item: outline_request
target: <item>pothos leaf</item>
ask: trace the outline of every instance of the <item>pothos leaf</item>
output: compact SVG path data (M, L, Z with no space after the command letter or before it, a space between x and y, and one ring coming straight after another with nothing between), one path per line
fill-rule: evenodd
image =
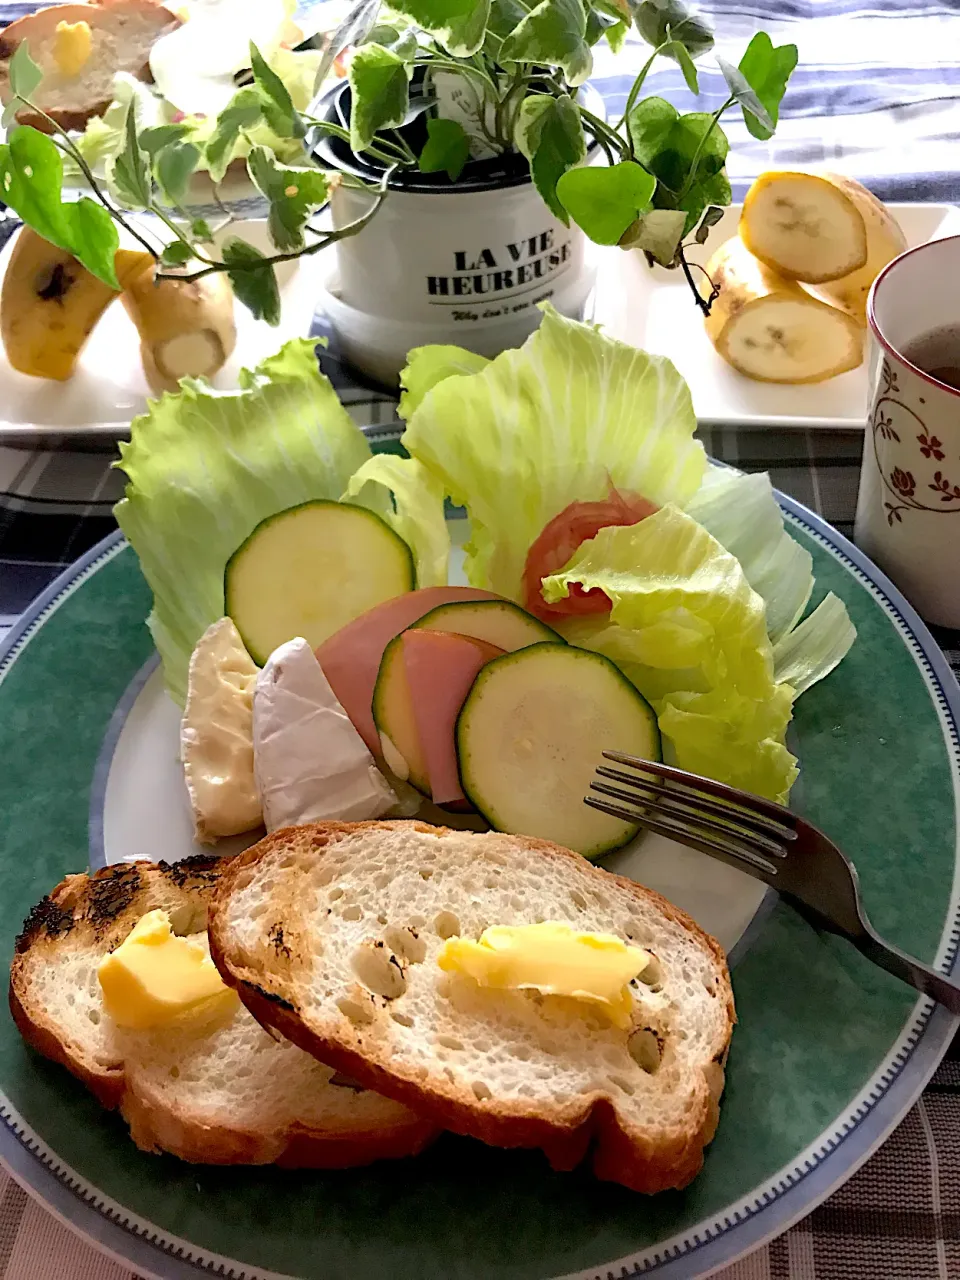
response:
M181 266L195 256L190 246L183 241L175 240L165 246L161 254L161 263L166 266Z
M628 125L636 159L658 179L653 203L657 208L683 210L686 214L685 234L695 226L707 205L727 206L731 198L731 190L724 169L728 146L727 138L712 115L705 113L679 114L671 104L658 97L650 97L636 104L630 114Z
M269 202L268 228L272 240L277 249L284 251L300 249L304 245L303 228L310 215L327 202L330 186L328 176L321 170L308 166L288 166L278 162L272 152L260 145L252 149L247 161L248 172L253 182Z
M743 112L745 121L749 123L751 119L765 131L767 137L771 136L775 126L773 120L741 71L719 55L717 61L726 81L730 94L739 104Z
M174 142L161 149L155 157L153 167L155 178L162 194L169 203L175 206L182 204L186 195L191 177L195 170L200 157L200 148L190 142Z
M221 181L231 161L234 149L242 131L255 125L262 118L262 97L254 87L240 90L217 117L215 128L205 147L205 158L208 169L214 182Z
M351 147L354 152L363 151L372 141L378 130L390 127L398 127L403 121L407 112L411 67L394 53L378 45L365 45L356 51L350 63L349 80L352 96L350 117Z
M713 48L714 40L712 30L702 18L691 13L681 0L643 0L636 12L635 21L641 36L655 48L670 40L679 41L693 58L697 58Z
M142 210L150 208L152 189L148 157L139 144L134 100L131 100L127 110L124 129L124 147L107 166L107 180L111 193L119 203L129 208Z
M697 70L689 52L682 42L678 40L672 40L669 44L662 49L663 54L675 60L680 66L687 87L695 95L699 95L699 87Z
M119 235L115 223L103 205L87 197L83 197L74 203L65 205L71 228L71 251L86 269L112 287L119 289L115 268L115 256L119 243Z
M427 173L446 171L452 183L456 181L470 156L470 144L462 125L457 121L441 118L432 118L427 120L428 139L420 154L419 161L420 172Z
M561 67L568 84L578 86L588 78L592 69L592 53L586 39L587 21L583 0L542 0L526 16L505 40L500 51L500 59L505 62L510 61L528 62Z
M560 177L556 185L557 198L580 228L598 245L617 245L627 228L650 206L657 180L637 163L625 161L609 167L578 167L569 170Z
M627 230L618 242L623 249L637 248L647 253L664 267L673 265L683 233L686 217L684 211L653 209L639 217Z
M391 8L409 18L434 38L454 57L465 58L472 56L482 46L490 12L490 0L392 0Z
M753 136L761 140L769 139L778 122L779 108L789 79L797 64L798 52L796 45L790 44L775 48L766 32L757 32L751 40L739 64L739 70L766 111L772 125L770 130L753 114L746 113L744 118L748 129Z
M704 212L695 234L695 239L698 244L704 244L708 238L710 230L724 216L724 208L711 204Z
M484 45L484 51L496 61L500 61L501 48L504 41L516 28L527 14L528 10L519 0L492 0L490 8Z
M85 197L74 203L64 203L62 199L63 166L59 150L48 136L28 126L19 126L10 131L8 143L0 144L0 197L23 221L43 238L75 256L89 271L114 289L119 289L113 260L120 240L113 220L102 205Z
M569 215L557 195L557 183L562 175L581 161L587 152L579 110L570 96L531 95L522 103L515 129L515 145L530 162L533 181L545 203L565 225L569 225Z
M256 88L259 92L263 114L273 132L283 138L302 138L305 134L305 128L294 106L289 92L281 79L264 60L256 45L250 41L250 63L254 76Z
M314 95L319 93L331 71L337 58L347 48L352 45L360 45L371 33L379 13L381 0L357 0L330 37L316 73L314 84Z
M236 237L231 237L223 244L222 253L223 262L228 266L228 275L236 298L251 311L255 319L263 319L271 325L278 325L280 318L280 296L273 265L267 261L262 253L250 244Z
M138 136L140 148L152 159L164 147L183 140L189 131L186 125L177 123L146 127L140 131Z
M30 56L27 42L22 39L17 46L9 62L7 72L11 95L11 99L4 109L0 121L4 128L9 127L22 105L22 100L29 98L42 80L43 72Z

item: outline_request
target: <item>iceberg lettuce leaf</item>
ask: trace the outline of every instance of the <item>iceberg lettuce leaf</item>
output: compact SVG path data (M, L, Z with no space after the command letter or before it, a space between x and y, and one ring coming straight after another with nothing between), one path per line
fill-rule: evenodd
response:
M447 584L450 538L444 514L444 496L440 482L416 460L389 455L379 455L371 458L354 473L341 500L360 503L376 511L410 547L414 555L417 588Z
M603 590L613 603L609 617L594 621L581 619L561 628L568 640L605 654L617 663L654 706L673 760L681 767L775 799L785 799L796 774L795 762L784 743L795 691L787 685L777 683L763 600L751 587L738 560L690 516L671 503L634 526L607 527L580 546L565 569L544 579L543 594L548 602L565 597L572 583Z
M789 533L767 474L745 475L723 467L710 466L701 487L684 509L738 559L752 588L765 600L768 633L773 644L777 678L792 686L797 696L833 670L855 641L856 631L841 600L830 594L810 616L800 622L814 589L813 558Z
M793 687L797 697L827 675L839 664L856 639L856 630L842 601L830 592L808 616L774 645L773 653L776 679Z
M242 370L238 391L216 391L201 379L184 379L178 394L165 394L131 423L131 441L122 445L119 466L128 477L124 498L115 507L116 520L137 554L155 601L148 625L162 659L167 689L182 706L185 697L190 654L203 631L224 614L224 572L227 561L263 518L312 499L339 500L355 470L370 458L370 448L318 368L313 340L293 340L252 370Z
M408 423L401 443L438 478L446 494L469 511L472 537L466 548L465 568L469 582L517 600L522 598L522 577L528 551L547 523L573 502L606 499L611 483L619 490L637 493L657 504L688 502L700 484L706 464L702 445L694 439L696 421L687 385L668 359L647 354L604 335L593 326L565 319L544 303L542 324L520 349L506 351L473 374L457 373L448 347L433 358L422 348L404 375L409 397L401 409Z
M400 376L402 391L399 408L400 416L407 421L431 389L448 377L468 375L481 371L491 362L488 358L456 346L435 344L410 350L407 355L407 364Z

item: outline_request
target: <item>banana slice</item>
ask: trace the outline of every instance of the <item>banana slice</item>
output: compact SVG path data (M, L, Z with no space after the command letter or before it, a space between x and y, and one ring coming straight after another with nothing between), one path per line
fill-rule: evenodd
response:
M854 180L834 174L824 174L825 179L848 196L856 206L863 219L867 238L867 259L863 266L836 280L817 285L817 293L833 304L841 307L855 317L860 324L866 325L866 305L871 286L882 269L907 248L906 237L896 220L883 203L868 190Z
M761 175L752 185L745 199L740 222L740 236L749 251L769 267L792 279L814 284L834 280L865 267L868 257L868 237L862 213L848 192L823 176L791 171L773 171Z
M119 294L85 269L72 255L48 242L27 226L18 233L7 264L0 296L0 338L11 367L27 375L63 381L73 376L81 350L107 307ZM118 249L114 265L121 285L153 261L146 253Z
M153 392L178 391L180 378L187 376L212 376L223 367L236 345L233 294L225 274L215 273L196 281L156 280L153 263L128 284L123 295L123 304L136 326L141 339L141 359L147 380Z
M707 273L721 290L706 321L707 333L719 354L738 371L755 380L794 384L818 382L857 367L863 360L861 329L850 315L812 297L796 282L783 277L751 255L738 237L720 247L707 265Z

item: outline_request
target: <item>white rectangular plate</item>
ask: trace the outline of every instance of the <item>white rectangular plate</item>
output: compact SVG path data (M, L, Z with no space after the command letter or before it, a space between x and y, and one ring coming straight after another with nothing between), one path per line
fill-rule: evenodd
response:
M611 334L647 351L668 356L689 383L698 420L708 426L862 429L867 409L868 379L866 359L859 368L820 383L795 386L754 381L738 373L718 355L707 338L701 318L681 271L648 267L642 253L612 249L601 254L593 318ZM910 246L960 233L960 207L934 204L892 204L887 206L900 224ZM689 251L688 260L704 265L721 244L736 235L742 205L732 205L712 230L706 245Z

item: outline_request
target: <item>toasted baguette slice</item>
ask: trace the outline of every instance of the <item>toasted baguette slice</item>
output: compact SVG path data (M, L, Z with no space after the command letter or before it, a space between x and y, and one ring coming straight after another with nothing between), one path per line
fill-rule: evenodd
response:
M337 1075L289 1043L268 1034L238 1002L224 1014L186 1016L167 1028L135 1031L118 1028L103 1008L97 973L99 960L122 941L139 918L152 908L168 910L175 931L204 939L208 903L227 860L198 856L174 865L141 863L114 866L90 876L70 875L33 910L18 940L11 970L10 1007L25 1041L81 1079L107 1108L119 1107L139 1148L167 1151L187 1161L212 1164L279 1164L289 1167L342 1168L417 1152L437 1130L402 1106Z
M43 71L43 78L31 96L36 105L65 129L82 129L91 117L104 114L113 97L113 82L116 72L126 72L142 80L150 81L149 57L153 44L162 36L180 25L180 18L153 0L99 0L99 4L73 3L44 8L14 21L0 35L0 98L5 104L10 98L8 64L21 41L27 41L30 55ZM88 60L74 76L61 72L53 56L58 23L75 24L82 21L90 25L92 45ZM25 108L17 113L17 121L50 132L49 122Z
M210 910L210 941L213 960L254 1014L318 1058L452 1130L498 1146L541 1147L557 1170L575 1167L593 1142L596 1175L645 1193L683 1186L697 1174L716 1126L724 1065L734 1021L733 995L723 952L693 921L654 892L592 866L574 853L542 841L493 833L454 831L413 822L319 824L277 831L230 863ZM632 1026L621 1030L586 1003L536 992L483 989L468 977L441 972L436 957L443 940L455 934L476 940L487 926L523 924L564 920L580 930L611 933L650 950L656 957L636 982ZM270 939L281 928L290 952L279 952Z

